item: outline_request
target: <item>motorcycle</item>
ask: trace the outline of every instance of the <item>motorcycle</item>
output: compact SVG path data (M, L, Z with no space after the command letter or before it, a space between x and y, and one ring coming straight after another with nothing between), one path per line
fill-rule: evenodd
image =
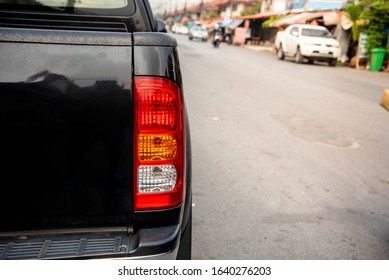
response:
M222 39L222 34L221 34L217 32L217 34L216 32L213 38L212 43L215 48L218 48Z
M232 35L230 34L226 34L225 37L225 42L229 45L233 44L232 43Z

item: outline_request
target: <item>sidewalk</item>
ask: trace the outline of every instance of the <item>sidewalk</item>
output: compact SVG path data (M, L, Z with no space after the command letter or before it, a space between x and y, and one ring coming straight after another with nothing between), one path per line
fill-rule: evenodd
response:
M241 47L252 50L256 51L265 52L269 52L276 53L276 50L274 46L264 46L258 45L244 44L246 45L242 45ZM338 67L342 67L351 68L355 69L355 66L351 67L349 64L350 62L346 63L344 63L338 64ZM389 67L383 71L376 72L372 72L370 73L389 73ZM371 72L370 71L364 67L359 68L361 69L356 69L358 70L365 71Z
M244 48L257 51L262 51L273 52L274 47L272 46L266 46L254 45L250 45L246 44L248 45L243 45Z

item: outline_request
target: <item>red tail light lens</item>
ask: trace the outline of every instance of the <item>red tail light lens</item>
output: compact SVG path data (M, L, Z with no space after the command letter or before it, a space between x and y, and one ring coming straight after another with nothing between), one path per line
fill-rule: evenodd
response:
M177 121L177 99L179 92L177 85L173 82L167 79L151 78L137 78L136 85L138 93L138 127L142 130L170 130L174 129Z
M183 185L184 169L184 159L183 110L182 98L180 90L176 83L167 79L155 77L135 77L134 82L134 106L135 110L134 125L134 164L135 162L134 171L136 175L134 179L134 210L146 210L163 209L175 207L182 203L184 195Z

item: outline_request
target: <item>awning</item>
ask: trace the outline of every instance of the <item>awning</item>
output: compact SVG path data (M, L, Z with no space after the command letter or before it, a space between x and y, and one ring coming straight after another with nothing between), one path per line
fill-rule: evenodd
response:
M261 13L253 15L243 16L236 17L236 19L265 19L273 17L276 17L280 15L279 13L265 12L266 13Z
M276 27L285 26L293 24L304 24L311 20L323 17L324 23L326 25L334 25L338 23L339 19L339 14L338 12L330 11L319 11L317 12L305 12L297 14L291 14L281 19L270 24L270 27Z
M196 21L196 24L199 25L206 24L210 24L214 22L219 22L223 21L223 18L221 17L216 17L218 18L205 19Z
M233 30L240 25L243 21L243 19L235 19L233 20L232 21L232 22L225 26L223 27L228 27L228 28Z
M183 24L184 24L189 21L189 18L186 17L182 19L180 23Z
M216 25L216 23L219 27L222 22L222 18L216 18L207 25L207 28L211 29L215 29Z
M269 27L279 27L284 25L288 25L289 24L285 24L283 23L288 21L287 20L291 19L297 16L295 15L297 14L291 14L287 15L283 17L278 20L274 21L275 22L270 23Z
M232 23L233 20L231 19L226 19L222 21L219 25L219 27L222 27L223 28L227 26L231 23Z
M340 21L341 20L341 16L339 12L335 11L331 11L333 12L328 12L323 15L324 24L327 26L333 25L337 25Z

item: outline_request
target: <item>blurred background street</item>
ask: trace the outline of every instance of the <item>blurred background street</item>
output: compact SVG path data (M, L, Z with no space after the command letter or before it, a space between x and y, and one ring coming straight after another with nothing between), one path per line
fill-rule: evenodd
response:
M378 105L385 88L389 88L388 74L362 71L344 67L328 67L326 63L298 64L290 60L281 61L271 52L260 52L224 44L214 49L210 42L190 41L186 35L174 35L177 39L192 137L193 171L193 259L389 259L389 112Z

